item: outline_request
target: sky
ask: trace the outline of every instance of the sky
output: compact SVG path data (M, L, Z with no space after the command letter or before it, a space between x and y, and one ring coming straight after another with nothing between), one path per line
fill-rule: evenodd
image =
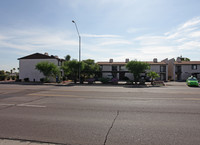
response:
M154 57L160 61L166 58L175 58L179 56L187 57L193 60L200 60L200 0L0 0L0 70L9 70L19 67L19 58L35 53L49 53L49 55L56 55L62 59L68 54L74 59L79 59L79 40L75 25L72 20L76 22L81 38L81 60L94 59L96 62L101 61L108 61L111 57L115 61L124 61L127 57L131 60L146 61L152 61Z

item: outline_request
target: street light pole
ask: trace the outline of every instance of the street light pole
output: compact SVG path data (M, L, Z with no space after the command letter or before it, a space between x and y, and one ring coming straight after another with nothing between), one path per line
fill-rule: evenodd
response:
M81 66L80 68L81 63L80 65L81 59L81 36L80 36L76 22L73 20L72 19L72 23L74 23L76 28L79 39L79 84L81 81L80 76L81 78L81 72L80 74L81 70Z

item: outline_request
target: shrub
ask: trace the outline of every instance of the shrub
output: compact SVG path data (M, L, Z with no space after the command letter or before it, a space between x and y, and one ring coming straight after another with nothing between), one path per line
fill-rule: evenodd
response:
M16 82L21 82L23 80L19 79L16 79Z
M94 83L95 82L95 78L90 78L86 80L88 81L87 82L90 84Z
M40 78L40 82L44 83L42 82L44 82L44 78Z
M130 79L129 78L125 76L123 79L125 81L129 81Z
M108 78L100 78L99 80L104 84L105 84L109 83L110 79Z
M25 83L26 82L29 82L29 78L24 78Z
M6 75L0 75L0 81L2 81L6 79Z
M117 84L118 83L118 79L116 78L112 78L111 82L114 84Z
M8 75L7 80L10 80L10 76L9 77Z
M145 81L146 83L145 79L140 79L139 83L140 82L139 84L141 85L145 85Z
M64 81L66 81L66 77L64 75L62 79Z
M13 81L14 80L17 78L14 76L11 77Z

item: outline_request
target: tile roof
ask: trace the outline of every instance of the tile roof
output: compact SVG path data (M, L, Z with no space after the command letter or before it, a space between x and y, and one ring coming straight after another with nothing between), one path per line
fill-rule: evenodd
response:
M125 65L128 63L124 62L97 62L97 64L102 65ZM156 63L152 61L147 61L145 62L151 65L165 65L168 63L162 62L158 62Z
M180 62L174 62L174 64L185 65L199 64L200 66L200 61L182 61Z

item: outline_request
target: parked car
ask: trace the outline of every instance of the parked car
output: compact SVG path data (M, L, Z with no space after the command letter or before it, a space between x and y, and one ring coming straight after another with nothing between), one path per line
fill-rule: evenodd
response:
M198 81L195 77L192 76L190 77L186 80L187 85L190 86L197 86L198 87L199 86L199 82Z

